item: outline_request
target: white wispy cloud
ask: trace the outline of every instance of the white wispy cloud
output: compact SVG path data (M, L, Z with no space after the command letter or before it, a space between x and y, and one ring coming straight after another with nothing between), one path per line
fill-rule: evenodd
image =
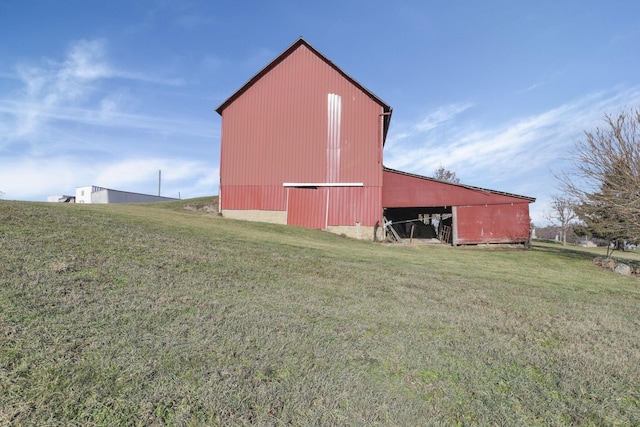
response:
M427 115L425 118L414 125L413 129L418 132L427 132L455 119L457 116L473 106L471 103L459 103L457 104L452 104L444 106Z
M121 95L116 93L105 97L99 101L97 107L87 108L80 106L63 106L53 109L41 109L39 103L32 101L28 102L5 100L0 100L0 114L14 114L22 117L24 122L31 117L40 124L44 121L51 121L72 122L78 124L144 131L160 133L177 132L181 134L205 138L210 137L215 129L213 122L200 122L188 118L155 116L121 111L119 109ZM21 131L21 122L14 130L14 137L25 136L27 130ZM32 131L36 131L34 123L28 130Z
M442 106L430 112L414 123L406 123L394 124L393 128L385 145L385 162L389 167L403 168L411 168L417 154L423 156L432 156L434 149L438 147L437 143L433 145L433 138L439 135L443 129L451 130L455 126L456 118L465 111L473 107L472 103L455 103Z
M60 194L64 192L68 193L75 188L74 178L77 174L78 170L86 167L78 163L76 159L67 156L56 158L27 158L7 159L3 156L0 160L0 190L4 193L3 198L10 199L16 198L37 200L41 194Z
M98 182L105 187L120 189L131 189L129 191L154 193L157 186L158 172L161 171L163 193L175 198L180 191L182 195L197 194L213 194L217 183L217 175L209 162L190 160L183 160L171 158L152 158L139 158L125 159L114 163L106 164L95 173L90 175L90 183ZM188 183L188 188L184 185Z
M16 77L22 84L24 90L0 97L0 111L13 126L3 134L4 143L28 137L41 130L48 120L67 120L95 124L99 124L99 118L105 124L105 116L109 114L109 119L130 117L137 123L146 122L139 117L119 111L123 97L121 91L102 93L100 83L104 81L118 79L140 81L148 83L178 86L185 84L182 78L162 78L119 69L108 62L106 53L107 43L103 38L97 40L82 40L72 43L64 60L58 61L47 59L37 66L21 64L16 67Z
M626 106L640 104L640 87L624 90L618 89L596 93L539 114L491 127L481 128L476 124L457 117L464 109L447 107L436 111L433 116L443 116L445 120L423 120L417 123L396 125L397 136L385 148L385 163L390 167L407 169L415 173L429 174L441 164L464 175L474 175L473 171L481 171L491 167L500 167L506 175L511 172L522 172L548 164L550 160L568 155L568 148L573 146L584 130L599 124L605 113L615 113ZM440 113L443 109L453 113L447 115Z
M129 87L139 88L143 84L178 86L185 84L182 79L151 76L137 71L123 70L109 60L106 39L73 41L62 60L45 59L36 64L19 64L15 66L14 80L18 83L0 95L0 190L4 192L3 197L30 200L42 200L44 194L73 193L76 186L92 184L136 192L154 192L157 187L157 170L163 169L164 192L192 196L216 193L217 179L213 159L209 162L189 144L203 143L213 146L212 138L219 134L214 122L183 115L156 112L156 105L141 105ZM162 148L162 154L152 155L157 148Z
M442 106L428 113L421 119L414 123L400 125L400 129L394 129L394 137L387 142L393 144L406 139L419 135L450 123L459 115L473 106L471 103L466 102L464 103L455 103Z
M217 189L217 173L210 163L204 161L184 160L172 158L132 158L117 160L106 159L102 161L85 162L81 156L64 155L47 158L21 158L8 162L0 161L0 191L4 192L3 198L13 198L17 195L26 200L43 200L42 195L69 194L74 195L76 186L95 185L126 191L157 194L158 170L162 170L162 194L171 197L191 197L216 194Z
M413 123L395 124L395 136L385 148L385 164L390 167L429 176L441 165L455 172L463 183L535 197L539 199L531 208L533 221L544 222L543 214L549 195L558 191L558 183L553 174L569 167L570 152L585 131L603 125L604 114L616 114L627 108L640 104L640 87L626 88L619 87L595 93L538 114L483 128L478 123L459 117L469 104L456 104L458 108L447 106L437 109L423 120Z
M519 94L520 94L532 91L544 85L544 83L534 83L523 89L518 90L514 93Z

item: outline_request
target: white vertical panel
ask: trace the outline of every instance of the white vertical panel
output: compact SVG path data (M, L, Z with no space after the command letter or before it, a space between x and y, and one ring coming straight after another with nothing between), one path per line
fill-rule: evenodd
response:
M456 246L457 244L458 246L458 218L457 207L452 205L452 245Z
M342 108L340 95L329 93L327 96L328 113L327 128L327 173L326 182L339 182L340 160L341 128Z

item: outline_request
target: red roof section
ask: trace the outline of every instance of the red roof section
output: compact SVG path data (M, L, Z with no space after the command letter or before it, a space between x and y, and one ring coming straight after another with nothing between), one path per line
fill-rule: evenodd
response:
M384 167L383 184L383 207L435 206L450 206L496 204L507 203L535 203L535 198L451 182L395 170Z

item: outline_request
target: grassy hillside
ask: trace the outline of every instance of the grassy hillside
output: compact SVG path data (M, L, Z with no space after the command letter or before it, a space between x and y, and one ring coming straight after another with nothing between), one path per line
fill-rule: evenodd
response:
M207 199L147 205L73 205L0 201L0 425L472 425L631 425L640 423L640 279L623 277L593 266L589 255L538 245L529 251L479 248L413 247L355 241L319 231L230 220L198 210L185 210L184 204L204 205Z

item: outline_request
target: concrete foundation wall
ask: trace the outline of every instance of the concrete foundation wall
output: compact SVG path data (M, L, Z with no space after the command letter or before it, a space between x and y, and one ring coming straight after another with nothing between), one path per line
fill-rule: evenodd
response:
M225 210L223 209L221 213L225 217L233 219L237 219L251 221L262 222L287 225L287 216L286 211L274 211L252 210Z
M224 210L220 213L226 218L269 223L287 225L287 211L241 210ZM374 234L374 227L364 226L357 224L353 226L329 226L326 231L338 234L342 234L352 238L372 241ZM382 240L382 229L378 229L378 239Z
M356 225L354 226L328 226L327 231L337 234L345 235L348 237L362 240L366 240L373 241L374 233L374 227ZM379 229L378 234L378 240L382 240L382 231L383 230Z

